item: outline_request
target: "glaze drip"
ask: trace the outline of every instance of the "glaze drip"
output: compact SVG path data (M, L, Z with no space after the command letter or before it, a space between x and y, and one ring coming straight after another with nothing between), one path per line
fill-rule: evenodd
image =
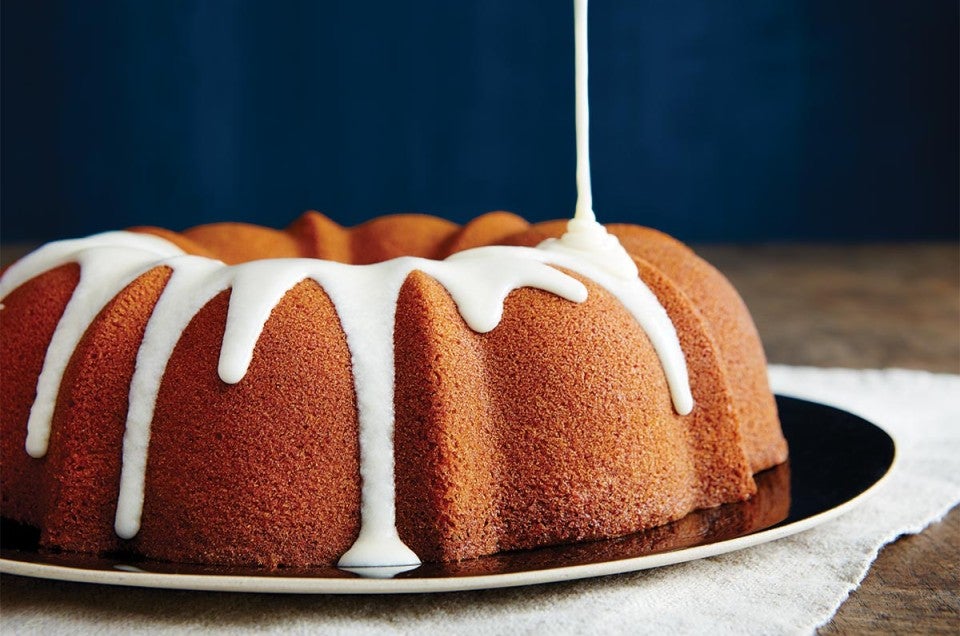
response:
M69 263L80 263L81 279L56 329L46 357L28 427L28 452L36 458L45 455L53 411L65 367L86 330L108 301L139 276L156 267L168 267L172 272L147 324L130 387L115 530L120 537L131 538L140 530L151 425L165 368L187 324L211 299L226 289L232 290L217 373L225 383L238 383L245 377L266 321L288 290L303 280L313 280L323 287L337 310L350 350L358 409L361 475L361 531L353 547L340 559L341 566L412 565L420 561L400 540L395 527L393 442L394 332L396 306L401 286L412 271L422 271L444 285L468 327L484 333L499 325L506 296L520 287L534 287L576 303L587 299L587 290L579 280L553 266L559 266L596 282L618 298L647 332L661 360L677 410L683 413L691 402L683 357L674 329L659 302L638 278L624 279L549 242L535 248L491 246L462 251L442 261L405 257L370 265L358 266L314 259L270 259L229 266L209 258L187 255L161 238L134 233L116 232L51 244L15 263L0 280L0 298L41 273Z
M41 458L47 451L54 408L67 364L87 329L106 304L135 279L156 267L170 268L171 275L147 323L131 382L123 445L120 486L115 523L117 535L128 540L140 531L151 428L162 379L173 351L193 317L220 292L232 290L217 372L224 383L235 384L243 381L266 322L286 293L301 281L311 279L323 287L336 309L350 350L358 414L361 485L361 529L355 542L338 563L345 568L377 566L414 566L421 561L400 539L395 524L394 460L394 333L397 302L401 287L411 271L423 271L446 288L467 325L479 334L494 330L501 320L506 297L522 286L539 289L576 303L586 301L587 289L578 279L556 268L561 267L595 282L617 298L646 332L663 366L675 409L685 415L694 409L686 365L675 329L662 305L638 277L635 263L616 238L595 220L590 182L587 91L586 0L575 0L577 155L578 198L575 215L562 238L546 240L536 248L491 246L462 251L442 261L408 257L362 266L304 258L260 260L229 267L214 259L187 255L166 240L146 234L112 232L48 244L12 265L0 279L0 300L28 280L64 264L78 263L82 274L48 347L28 422L27 453Z
M152 268L158 259L183 253L169 242L153 236L123 232L108 232L85 238L55 242L43 246L12 265L0 279L0 299L36 275L65 264L76 263L80 265L81 276L48 347L37 386L37 393L30 412L27 427L26 452L37 459L46 454L54 409L65 369L73 353L90 324L109 301L121 290L143 273Z
M597 222L593 206L589 145L588 53L587 0L574 0L575 80L576 162L577 199L573 218L568 223L566 233L558 240L552 240L547 243L552 251L569 253L589 260L600 267L621 278L637 278L638 272L635 263L616 238Z

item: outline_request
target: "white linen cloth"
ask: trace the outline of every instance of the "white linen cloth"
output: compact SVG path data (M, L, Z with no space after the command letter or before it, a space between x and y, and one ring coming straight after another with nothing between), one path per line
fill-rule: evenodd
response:
M738 552L657 569L572 582L498 590L410 596L328 596L209 593L112 587L4 576L0 590L0 632L31 634L86 633L178 633L202 631L210 633L455 633L459 634L592 633L673 633L754 634L809 633L828 620L863 577L882 546L905 533L917 533L960 501L960 376L901 370L861 370L772 367L769 371L775 392L834 405L862 416L886 429L897 441L899 457L892 476L863 504L838 518L806 532Z

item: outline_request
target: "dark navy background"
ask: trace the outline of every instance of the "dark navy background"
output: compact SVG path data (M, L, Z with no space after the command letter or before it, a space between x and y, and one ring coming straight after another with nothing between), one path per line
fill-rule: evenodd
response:
M176 229L229 218L283 227L305 209L319 209L346 225L388 212L422 211L462 221L491 209L510 209L533 219L567 217L575 204L572 3L564 0L276 1L3 0L2 13L2 239L6 241L61 237L138 224L158 224ZM595 207L601 220L651 224L688 241L958 238L958 3L954 0L754 0L749 2L594 0L590 8L592 143Z

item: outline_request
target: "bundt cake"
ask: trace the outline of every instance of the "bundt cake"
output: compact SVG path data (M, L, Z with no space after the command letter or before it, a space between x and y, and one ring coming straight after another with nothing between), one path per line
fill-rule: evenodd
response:
M40 529L43 548L88 553L126 552L165 561L223 564L372 566L466 559L505 551L624 535L677 520L692 511L748 498L755 490L753 474L784 461L787 451L766 376L764 355L749 313L728 281L684 245L654 230L630 225L608 226L623 247L618 261L600 262L563 237L566 221L531 224L507 212L488 213L463 226L424 215L389 215L348 230L311 211L283 231L235 223L208 224L179 233L146 227L48 244L9 267L0 279L0 363L2 516Z

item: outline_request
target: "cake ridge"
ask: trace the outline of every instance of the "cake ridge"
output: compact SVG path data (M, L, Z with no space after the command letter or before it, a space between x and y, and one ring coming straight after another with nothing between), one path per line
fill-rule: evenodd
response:
M397 536L393 476L393 343L396 305L401 286L412 271L422 271L439 282L451 296L467 325L480 334L498 325L508 293L525 286L540 289L575 303L587 298L584 285L558 268L567 268L591 279L617 298L647 333L661 362L676 410L683 415L693 408L685 362L676 332L658 299L637 277L621 278L549 241L537 247L489 246L461 251L442 261L406 256L368 265L351 265L318 259L288 258L257 260L230 266L207 257L186 255L174 244L156 253L166 239L125 231L54 244L37 257L25 259L5 282L7 290L55 265L78 261L82 276L52 342L77 342L102 307L132 280L158 266L173 270L148 321L131 382L116 519L116 535L128 539L138 534L143 506L150 425L167 361L188 323L205 304L222 291L231 290L218 371L223 382L234 384L243 379L266 320L284 295L301 280L313 279L327 292L337 311L351 354L360 428L361 528L355 544L341 559L342 566L403 565L419 561ZM84 303L85 310L75 317L69 306L85 296L84 269L97 271L98 301ZM43 404L55 404L59 378L71 356L60 353L58 376L52 371L44 382ZM33 444L31 455L43 456L53 408L48 417L41 410L36 418L47 423L27 440L42 437L43 445ZM130 266L117 268L113 263L118 253L128 254Z
M179 249L156 237L119 232L108 232L81 239L75 239L48 244L10 266L0 277L0 302L24 282L46 271L74 261L80 266L80 277L49 344L37 386L37 395L33 403L27 425L26 451L33 457L42 457L46 452L57 394L69 359L92 320L120 290L152 267L160 256L179 253ZM105 285L104 280L114 282Z

